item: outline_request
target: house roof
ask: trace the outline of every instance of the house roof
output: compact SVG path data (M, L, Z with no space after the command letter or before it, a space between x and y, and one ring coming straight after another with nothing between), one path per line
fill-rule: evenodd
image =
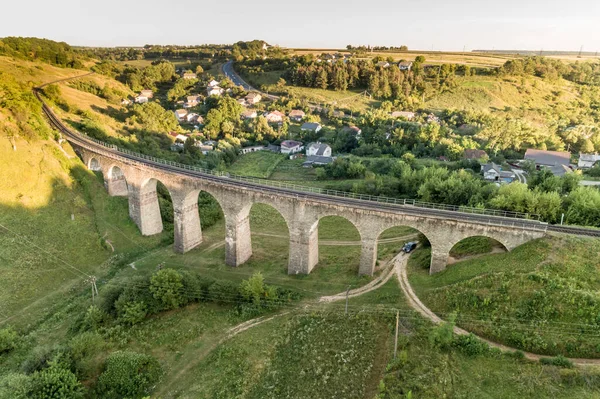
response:
M301 127L302 130L316 130L322 126L318 123L310 122L305 122Z
M571 154L568 152L548 151L531 149L527 149L525 156L525 160L533 160L536 164L550 166L560 165L564 165L568 166L570 164L570 160Z
M547 166L547 167L552 173L554 175L559 177L572 172L572 171L568 165L559 165Z
M491 170L492 170L496 171L499 175L501 172L501 168L496 164L492 162L488 164L482 165L482 169L485 174Z
M289 117L303 117L305 116L305 112L301 110L293 110L289 112Z
M246 96L246 98L253 99L257 97L262 97L260 93L252 92L250 93Z
M316 147L316 155L318 156L322 156L329 147L330 149L329 145L322 143L316 142L314 143L310 143L308 147L308 148L312 148Z
M246 118L253 118L257 116L257 115L256 111L251 110L247 110L242 113L242 116Z
M179 109L175 111L176 114L180 116L184 116L187 115L188 112L186 110L182 109Z
M302 145L302 142L297 141L293 140L286 140L281 143L281 147L291 148Z
M398 63L399 67L408 67L412 66L413 62L409 61L403 61Z
M278 116L282 118L285 117L285 114L284 114L278 110L267 113L266 116L269 117Z
M580 155L579 160L582 161L591 162L595 162L600 160L600 155L596 154L584 154L580 153Z
M315 155L317 156L308 156L303 164L303 165L322 164L328 164L332 162L333 162L334 158L330 157L322 156Z

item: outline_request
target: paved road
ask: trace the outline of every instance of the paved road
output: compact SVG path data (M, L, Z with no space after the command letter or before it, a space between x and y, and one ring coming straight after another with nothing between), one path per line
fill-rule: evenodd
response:
M527 184L527 179L526 174L523 170L519 169L512 169L516 176L519 181L520 182L526 184Z
M252 86L244 80L234 71L233 66L233 61L229 61L222 65L222 71L225 75L227 77L237 86L241 86L247 91L253 91L258 92L264 97L268 98L272 100L276 100L280 98L279 96L268 94L257 89Z

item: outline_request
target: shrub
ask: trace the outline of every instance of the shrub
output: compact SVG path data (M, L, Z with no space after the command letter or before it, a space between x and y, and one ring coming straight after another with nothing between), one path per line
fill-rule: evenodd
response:
M31 379L31 386L28 394L28 398L35 399L72 399L83 398L83 388L73 373L69 370L62 367L53 362L49 367L41 371L34 373Z
M153 357L148 355L125 351L118 351L109 355L105 364L105 369L98 379L97 392L100 397L109 399L114 398L140 398L148 394L153 386L159 379L162 371L158 361Z
M240 292L243 298L248 301L253 303L255 305L259 305L262 299L265 295L265 290L264 279L261 273L258 272L254 274L247 280L242 281L240 285Z
M453 331L455 323L456 315L451 315L449 321L441 323L433 328L430 332L429 337L429 341L432 346L436 348L443 349L449 349L453 342Z
M145 317L147 313L146 305L140 301L127 301L119 304L119 320L126 324L133 325L141 322Z
M10 373L0 378L0 398L22 399L26 399L29 391L31 390L30 383L31 385L31 378L27 375L16 373Z
M210 286L208 291L210 300L224 304L229 303L238 303L240 298L238 285L232 282L228 281L217 281Z
M178 307L183 303L182 294L183 285L181 274L173 269L162 269L155 273L151 278L150 289L155 299L160 301L164 309L173 309Z
M10 328L5 328L0 330L0 354L10 351L16 347L18 337L17 333L13 329L9 327Z
M455 336L452 345L468 356L476 356L485 354L489 352L489 348L488 344L482 341L476 337L472 334L466 335L459 335Z
M40 371L48 367L52 360L62 356L65 357L64 353L68 351L63 347L57 345L55 346L39 346L34 348L33 350L24 361L21 366L22 371L27 374L31 374L35 372Z
M573 363L568 359L561 355L558 355L558 356L550 358L540 358L540 363L546 365L551 365L563 368L573 368Z
M105 343L101 335L95 332L86 332L73 338L70 344L71 354L74 364L76 374L82 379L86 379L94 376L99 369L99 364L98 355L101 354L105 346Z
M83 322L83 326L84 330L93 330L93 331L97 330L106 318L106 314L101 309L94 305L92 305L87 309Z

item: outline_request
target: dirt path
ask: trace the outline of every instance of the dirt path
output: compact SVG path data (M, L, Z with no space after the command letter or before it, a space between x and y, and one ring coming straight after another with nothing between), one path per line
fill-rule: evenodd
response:
M403 258L405 254L401 252L389 261L384 267L385 271L377 278L364 286L349 291L348 296L350 298L356 297L367 293L377 289L389 281L394 275L398 264L401 258ZM346 299L346 291L341 293L329 296L323 296L319 298L318 302L331 302Z
M411 307L427 319L436 324L445 322L422 303L413 290L408 280L407 273L407 264L408 256L400 258L395 269L399 284L401 289L405 295ZM600 359L591 359L569 358L569 360L578 366L585 366L600 365ZM497 348L504 352L513 352L519 350L486 339L478 336L476 337L493 347ZM528 352L523 352L526 358L530 360L537 361L542 358L550 356L543 356ZM470 332L458 327L454 327L454 333L460 335L468 335Z
M506 253L507 252L503 247L499 247L495 246L497 247L493 247L491 251L486 253L470 255L456 258L449 255L447 263L449 265L468 260L474 259L492 254Z

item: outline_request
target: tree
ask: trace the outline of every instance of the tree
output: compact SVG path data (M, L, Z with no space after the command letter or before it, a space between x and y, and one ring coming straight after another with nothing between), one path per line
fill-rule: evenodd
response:
M204 71L204 70L201 65L197 65L195 71L197 75L198 73L198 75L203 73Z
M128 351L117 351L109 355L105 364L105 369L98 379L98 383L96 389L99 397L111 399L126 398L140 398L147 395L159 379L162 372L160 365L156 359L152 356Z
M277 87L281 92L285 86L287 82L282 78L279 78L277 82Z
M0 354L10 351L15 348L18 336L16 332L12 328L8 327L0 330Z
M42 370L34 373L31 379L31 387L28 397L32 399L76 399L83 398L83 387L72 372L58 365L54 360L48 368Z
M179 307L183 303L182 292L183 285L182 281L182 277L180 273L173 269L161 269L152 276L150 285L150 289L155 299L160 301L165 309L171 309Z
M426 59L425 58L423 55L420 55L415 57L415 63L421 64L425 62Z
M321 68L318 73L315 82L315 87L323 89L327 89L328 85L328 78L327 73L325 69Z
M246 300L251 301L254 305L259 305L262 297L263 297L265 292L264 279L261 272L254 273L248 280L242 281L240 285L240 291L242 295Z

